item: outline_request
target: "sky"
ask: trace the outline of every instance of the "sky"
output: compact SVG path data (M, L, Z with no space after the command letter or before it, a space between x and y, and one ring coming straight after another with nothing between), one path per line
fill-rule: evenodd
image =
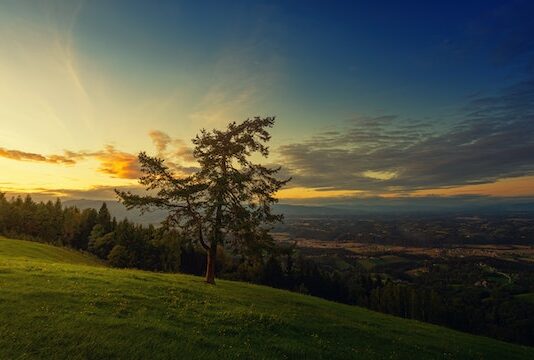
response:
M139 174L136 156L141 150L165 158L177 166L177 177L195 170L190 141L200 129L223 128L229 121L241 121L252 116L276 116L268 163L282 166L284 174L294 178L277 196L284 201L324 203L341 200L471 196L490 197L534 197L534 2L530 1L275 1L106 1L0 0L0 191L70 198L111 199L115 188L136 188Z

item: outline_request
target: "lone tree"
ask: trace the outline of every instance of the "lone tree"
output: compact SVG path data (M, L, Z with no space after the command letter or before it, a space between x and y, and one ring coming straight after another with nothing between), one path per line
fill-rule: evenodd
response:
M274 124L275 117L255 117L240 124L230 123L224 131L214 130L210 131L202 130L192 141L194 145L193 155L199 164L198 170L189 176L177 177L165 163L164 159L148 156L144 151L139 154L142 175L139 182L148 190L150 195L143 196L115 190L117 194L127 208L140 208L143 212L155 208L162 208L168 210L168 215L163 224L168 227L179 228L185 234L190 236L200 244L207 254L206 283L215 284L215 266L218 246L228 246L242 254L261 251L273 245L273 240L269 233L269 225L282 220L282 215L273 214L270 206L278 200L273 195L291 179L278 180L276 176L281 168L270 168L251 161L251 157L257 152L264 157L268 156L269 150L266 144L271 137L268 131Z

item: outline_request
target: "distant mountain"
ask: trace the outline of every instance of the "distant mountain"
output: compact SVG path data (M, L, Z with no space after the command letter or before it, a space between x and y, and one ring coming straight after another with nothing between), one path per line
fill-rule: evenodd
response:
M288 217L308 217L367 215L383 215L387 216L404 215L430 216L444 214L487 214L534 213L534 198L501 198L479 197L450 197L446 198L432 197L419 198L382 199L378 198L360 199L349 202L335 203L323 206L283 204L274 204L274 212L283 214ZM146 225L151 224L159 224L166 216L166 211L158 210L141 215L139 210L127 210L119 201L109 200L91 200L82 199L78 200L67 200L63 202L64 206L75 206L81 209L92 208L99 209L105 201L111 214L119 220L126 218L137 223Z
M126 218L134 222L146 225L151 224L159 224L166 217L167 212L163 210L157 210L143 214L138 210L135 209L129 210L120 202L112 200L92 200L81 199L77 200L67 200L62 203L65 207L74 206L80 209L92 208L97 209L101 207L103 202L105 202L111 214L119 220ZM277 213L281 213L287 216L331 216L347 214L347 210L328 207L314 206L309 206L282 204L276 204L273 209Z
M81 210L89 208L99 209L102 205L103 202L105 202L112 216L116 217L118 221L126 218L136 223L145 225L154 224L158 224L166 217L166 212L162 210L157 210L143 214L138 209L128 210L123 204L113 200L91 200L81 199L79 200L67 200L63 202L64 207L75 206Z

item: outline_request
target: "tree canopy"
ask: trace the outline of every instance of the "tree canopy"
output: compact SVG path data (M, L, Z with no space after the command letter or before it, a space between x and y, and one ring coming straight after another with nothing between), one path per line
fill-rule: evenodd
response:
M277 179L281 167L268 167L253 161L253 156L258 154L266 158L269 154L268 142L271 137L268 129L274 125L275 117L255 117L238 124L234 122L230 123L225 130L202 130L192 141L194 146L193 155L200 166L195 172L186 176L177 176L162 158L152 157L141 151L139 158L142 174L139 181L148 191L146 195L140 195L129 192L115 191L127 208L140 208L145 211L155 208L162 208L169 211L164 226L178 229L201 245L207 253L206 281L213 284L215 280L215 264L218 246L225 246L244 255L253 255L269 249L273 243L269 230L269 225L282 220L282 215L272 213L272 204L276 203L275 193L291 179Z

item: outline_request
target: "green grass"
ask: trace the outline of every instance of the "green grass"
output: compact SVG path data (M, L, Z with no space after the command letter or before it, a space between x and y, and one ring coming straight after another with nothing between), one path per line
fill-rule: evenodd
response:
M393 317L350 306L265 287L220 280L216 286L205 285L199 277L107 268L92 258L67 250L40 244L2 238L0 242L0 359L240 359L402 359L526 359L534 357L534 349L510 344L454 331L440 327Z
M99 259L88 254L84 254L78 251L66 248L50 246L40 243L22 240L11 240L4 237L0 236L0 259L4 260L5 258L13 259L17 258L23 261L34 261L60 263L67 263L81 265L85 265L102 266L103 264Z
M516 295L516 299L517 298L523 301L533 303L534 305L534 293L526 293L522 294Z

